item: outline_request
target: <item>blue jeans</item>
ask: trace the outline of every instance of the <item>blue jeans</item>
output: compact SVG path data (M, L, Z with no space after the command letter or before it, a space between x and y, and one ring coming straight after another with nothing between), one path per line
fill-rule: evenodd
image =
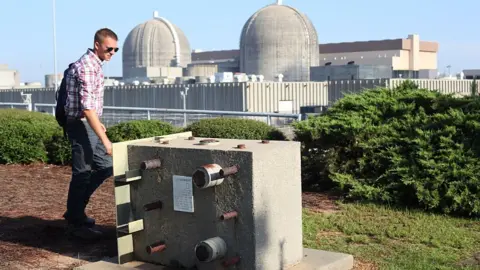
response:
M71 224L81 226L86 218L85 209L91 196L98 187L108 178L113 175L113 165L111 156L107 155L106 150L99 138L95 133L86 120L74 119L68 119L66 127L66 132L72 148L72 177L69 187L67 203L67 210L63 217Z

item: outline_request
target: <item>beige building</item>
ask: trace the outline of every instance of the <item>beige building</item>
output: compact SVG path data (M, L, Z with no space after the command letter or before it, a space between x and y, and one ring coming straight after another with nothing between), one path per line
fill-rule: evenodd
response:
M6 64L0 64L0 88L9 88L18 87L20 84L20 73L16 70L9 69L8 65Z
M349 64L362 65L371 65L388 66L392 68L394 75L409 72L417 73L420 71L437 71L437 54L439 46L437 42L421 41L418 35L410 35L406 39L397 39L373 41L348 42L342 43L335 43L320 45L320 65L345 65Z
M437 56L439 45L437 42L425 41L420 40L419 35L413 34L405 38L382 40L350 42L319 44L320 63L320 67L330 66L340 68L349 67L353 65L358 66L356 71L363 66L369 66L369 70L376 69L388 69L389 76L385 76L385 71L381 75L373 75L365 77L365 79L386 78L426 78L433 79L437 74ZM219 72L228 71L239 72L240 53L239 50L225 50L223 51L204 51L192 53L192 64L199 64L207 63L211 64L217 63ZM344 79L353 77L349 75L344 78L331 78L334 79ZM228 63L228 69L223 70L223 66L227 66ZM353 76L355 80L362 76ZM374 70L368 73L375 73Z

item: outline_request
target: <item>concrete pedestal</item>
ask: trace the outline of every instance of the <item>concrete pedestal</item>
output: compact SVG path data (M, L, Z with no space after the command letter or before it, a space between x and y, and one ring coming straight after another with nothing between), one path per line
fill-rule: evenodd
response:
M162 265L180 269L214 270L227 268L241 270L275 270L279 269L302 270L325 269L349 269L353 263L352 256L308 249L303 248L301 192L301 146L299 142L289 141L275 141L193 138L190 132L113 144L113 156L117 226L118 261L114 263L131 269Z

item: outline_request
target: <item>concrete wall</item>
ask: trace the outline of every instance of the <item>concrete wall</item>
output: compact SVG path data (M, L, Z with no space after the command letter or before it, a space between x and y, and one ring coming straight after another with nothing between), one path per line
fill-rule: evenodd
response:
M289 82L285 83L271 82L264 82L260 83L248 82L246 85L246 108L251 112L272 112L293 113L299 113L301 106L323 105L324 106L328 105L329 98L328 93L328 82Z
M203 76L203 77L207 76L211 76L216 75L214 74L218 72L218 66L215 64L189 64L186 69L184 75L187 76Z
M327 66L311 67L311 74L310 81L316 81L339 80L377 79L392 78L392 70L391 66L381 65L343 65L341 66Z
M400 50L390 50L388 51L375 51L353 52L345 52L324 54L320 52L320 65L326 65L324 64L330 62L334 65L345 65L351 61L355 61L355 63L360 65L364 64L381 65L385 65L392 66L397 62L394 62L394 58L400 56Z

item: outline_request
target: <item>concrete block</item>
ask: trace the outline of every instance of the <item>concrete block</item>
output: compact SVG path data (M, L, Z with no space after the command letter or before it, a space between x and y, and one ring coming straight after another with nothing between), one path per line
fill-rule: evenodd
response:
M194 268L201 270L223 269L225 265L235 265L236 269L286 269L305 265L303 269L324 269L309 267L304 252L302 240L301 173L300 143L288 141L265 141L191 138L191 132L167 136L114 144L114 158L115 193L117 208L117 229L118 263L122 265L136 261L185 269Z

